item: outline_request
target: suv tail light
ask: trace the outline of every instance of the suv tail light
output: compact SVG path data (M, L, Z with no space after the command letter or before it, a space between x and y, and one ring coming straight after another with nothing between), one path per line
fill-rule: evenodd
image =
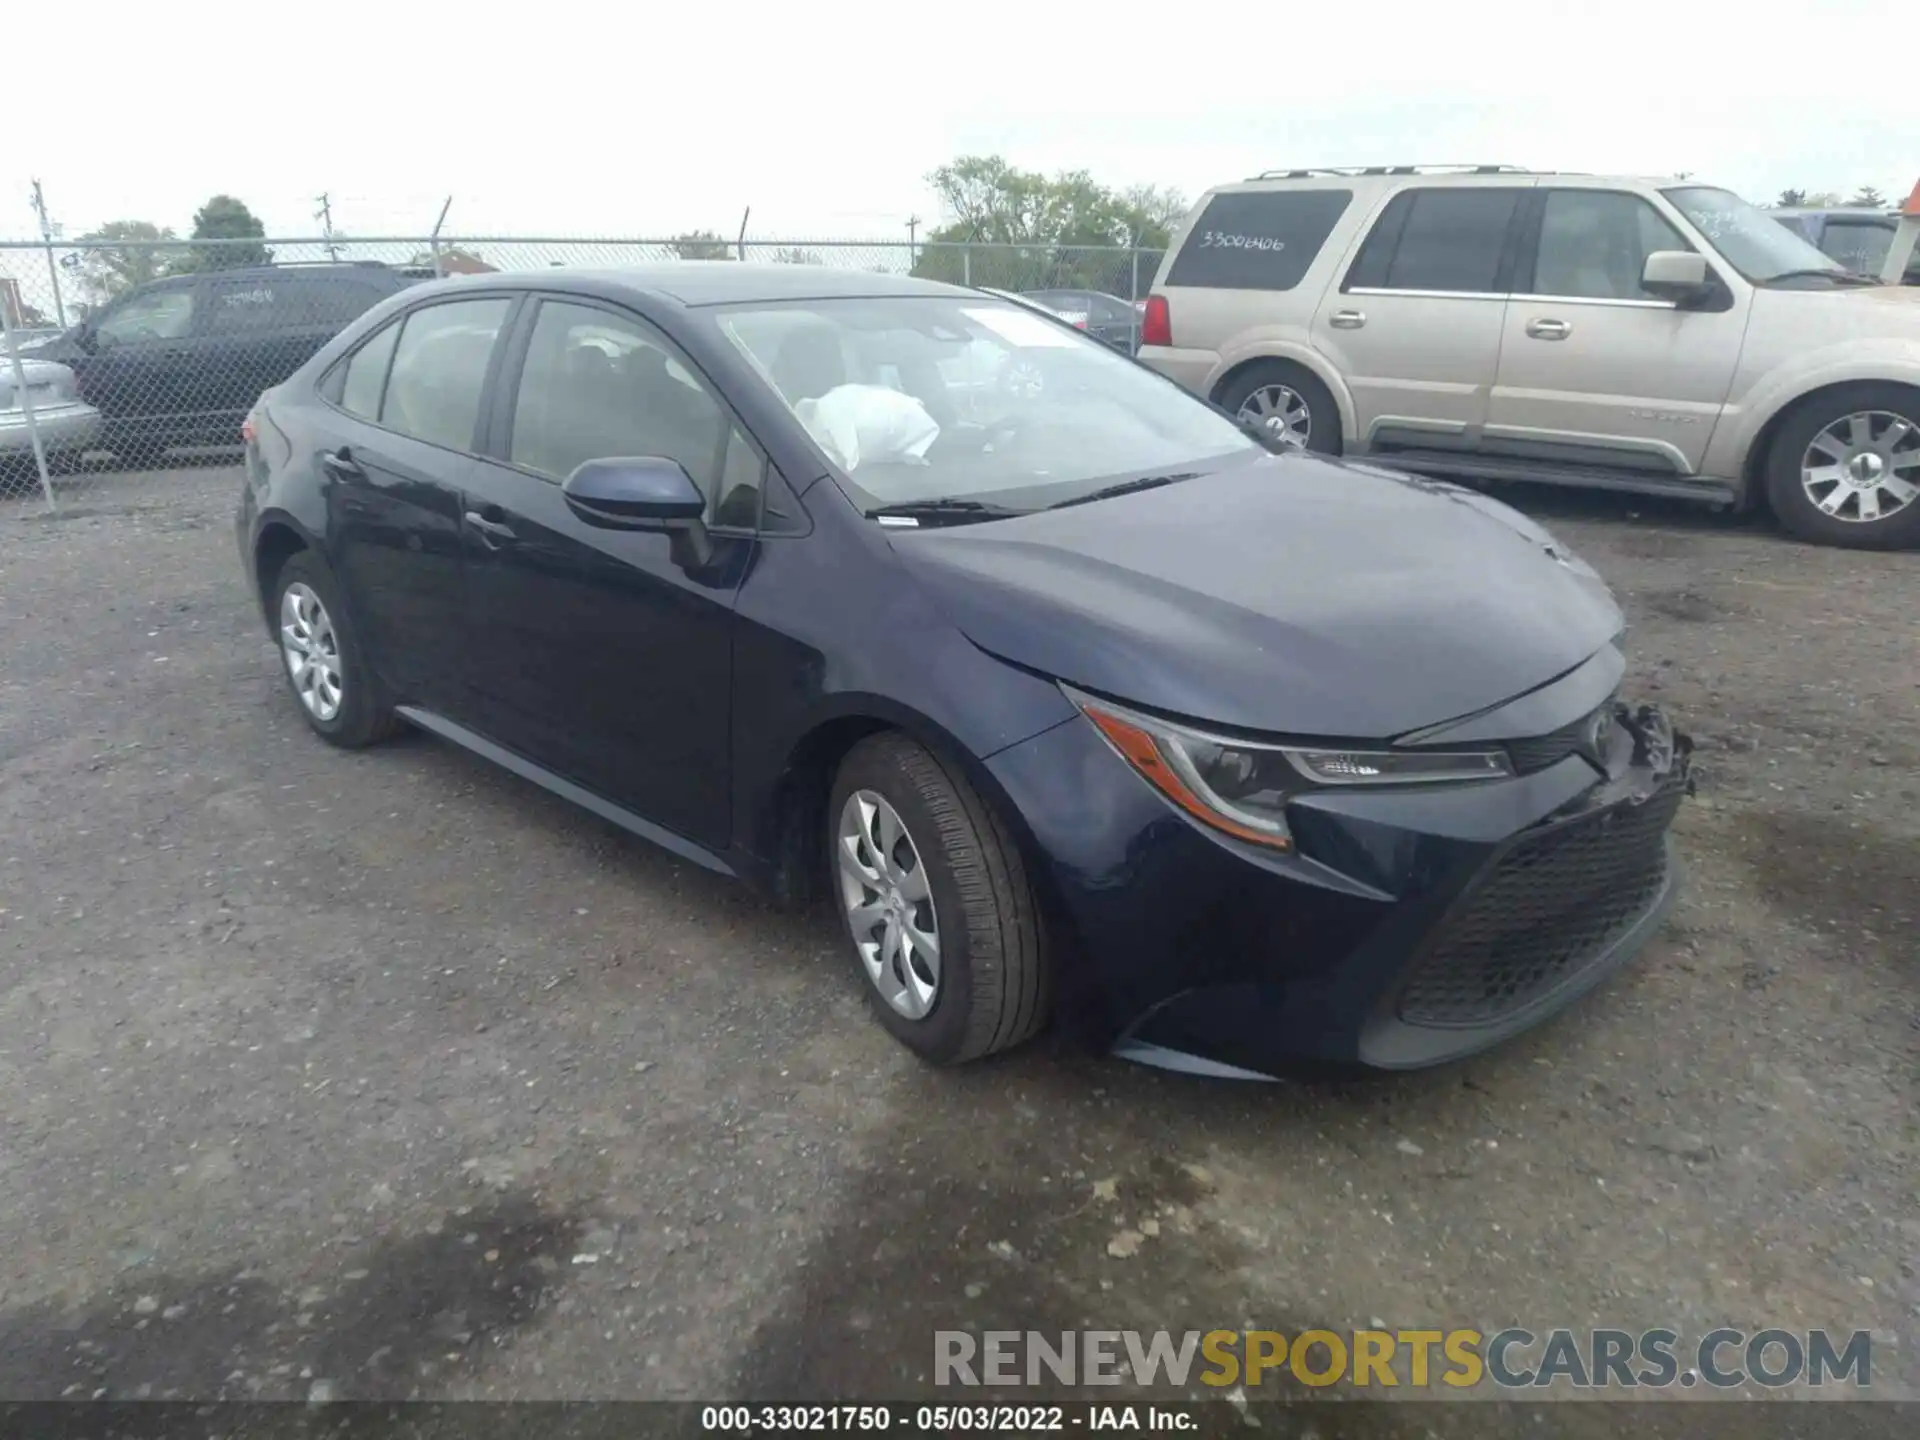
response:
M1140 345L1172 346L1169 302L1164 295L1154 294L1147 299L1141 322Z
M257 428L253 417L250 413L243 421L240 428L240 432L243 443L251 445L257 440Z

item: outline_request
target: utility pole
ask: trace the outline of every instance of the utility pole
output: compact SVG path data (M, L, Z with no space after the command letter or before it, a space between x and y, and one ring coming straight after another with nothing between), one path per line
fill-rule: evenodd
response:
M915 245L917 234L917 229L920 223L920 217L914 215L909 217L906 226L909 236L909 271L913 269L916 262Z
M32 192L31 203L38 217L45 251L56 314L56 321L63 331L66 327L66 322L58 269L54 255L53 242L60 228L49 221L41 183L37 178L32 181Z
M333 230L330 206L330 195L324 192L316 198L320 208L314 213L314 218L321 222L326 251L330 262L336 262L338 258L338 248L333 242Z

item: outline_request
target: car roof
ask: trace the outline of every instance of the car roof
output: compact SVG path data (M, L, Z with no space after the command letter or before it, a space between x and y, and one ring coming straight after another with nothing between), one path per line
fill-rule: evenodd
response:
M530 289L563 281L568 288L609 298L636 296L659 298L689 307L763 301L872 297L966 297L979 292L906 275L798 264L704 260L684 260L618 268L554 267L456 277L426 284L412 294L443 291L454 293L482 285Z

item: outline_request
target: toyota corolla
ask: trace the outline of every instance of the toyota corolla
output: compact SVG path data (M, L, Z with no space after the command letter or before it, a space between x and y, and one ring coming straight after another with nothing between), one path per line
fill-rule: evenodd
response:
M1657 709L1622 699L1621 613L1595 573L1528 519L1474 491L1285 452L1125 357L1023 306L933 282L804 266L692 263L609 273L550 271L423 284L373 309L257 404L247 421L239 548L299 714L327 742L362 747L406 723L463 746L694 862L796 902L828 896L844 918L848 964L886 1029L930 1061L964 1062L1021 1042L1056 1015L1119 1054L1178 1068L1268 1076L1303 1062L1404 1070L1478 1051L1564 1007L1643 948L1675 893L1668 829L1689 783L1689 744Z

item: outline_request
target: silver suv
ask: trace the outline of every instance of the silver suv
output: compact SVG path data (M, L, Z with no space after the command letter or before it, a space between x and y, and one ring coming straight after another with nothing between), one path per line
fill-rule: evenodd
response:
M1146 306L1139 359L1202 396L1311 450L1375 457L1398 468L1450 478L1543 481L1684 496L1737 507L1765 498L1784 527L1807 540L1871 549L1920 545L1920 289L1885 285L1849 270L1729 191L1689 183L1524 171L1502 166L1282 170L1207 192L1176 232Z

